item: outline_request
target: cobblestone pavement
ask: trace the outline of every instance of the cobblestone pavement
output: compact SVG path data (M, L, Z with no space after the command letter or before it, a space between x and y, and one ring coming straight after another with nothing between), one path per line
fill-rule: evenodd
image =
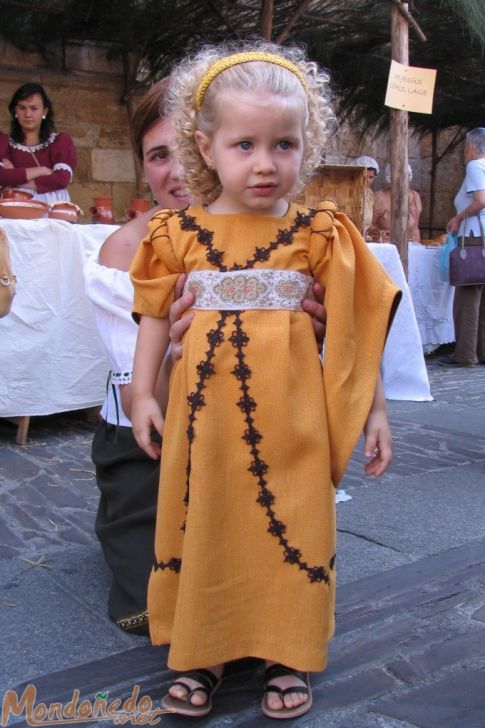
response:
M356 449L341 487L351 499L337 505L339 539L337 633L331 644L328 670L312 678L315 708L306 716L286 724L309 727L350 728L485 728L485 593L485 548L483 527L485 510L485 368L443 369L430 358L428 368L434 401L429 403L389 402L395 457L391 472L381 481L367 480L362 475L361 443ZM165 665L165 650L151 648L145 638L126 635L108 620L105 613L109 577L92 529L98 499L90 453L92 426L78 413L33 419L26 447L16 447L14 426L0 419L0 626L2 630L2 653L0 657L0 696L29 682L36 686L38 701L68 703L77 688L81 697L106 692L108 700L129 697L135 684L156 703L164 693L171 676ZM260 712L262 666L252 659L231 665L210 718L197 721L199 726L243 726L247 728L270 725ZM160 714L160 726L190 725L178 718ZM25 714L9 721L13 725L25 725ZM107 725L98 719L91 725Z

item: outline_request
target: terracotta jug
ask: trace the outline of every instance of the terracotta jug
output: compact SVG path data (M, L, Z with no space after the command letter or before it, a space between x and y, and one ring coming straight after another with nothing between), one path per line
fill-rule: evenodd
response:
M147 211L150 209L150 201L146 199L142 198L133 198L130 202L129 206L127 210L127 219L130 220Z
M112 210L113 201L112 197L105 196L103 197L93 197L94 206L90 207L89 210L92 216L92 223L114 224L113 208Z

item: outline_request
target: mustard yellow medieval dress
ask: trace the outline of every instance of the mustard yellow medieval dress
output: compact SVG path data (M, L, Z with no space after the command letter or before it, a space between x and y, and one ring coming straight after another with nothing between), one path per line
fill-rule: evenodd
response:
M328 317L323 372L309 315L300 311L276 310L218 310L198 310L184 341L183 357L173 367L164 433L153 571L149 582L148 609L153 644L170 644L168 665L177 671L198 668L249 656L270 659L307 672L325 668L328 642L334 631L335 583L335 490L370 409L385 338L399 293L370 252L353 224L329 202L314 211L292 204L283 219L257 215L211 215L201 206L178 212L165 210L155 215L130 269L135 289L134 315L166 316L178 273L203 270L284 269L314 276L323 284Z

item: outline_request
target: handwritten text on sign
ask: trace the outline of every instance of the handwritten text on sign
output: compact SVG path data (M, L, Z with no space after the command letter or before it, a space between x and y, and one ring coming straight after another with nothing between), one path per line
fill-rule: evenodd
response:
M391 64L385 101L385 105L402 110L431 114L436 76L436 70L432 69L412 67L403 65L393 60Z

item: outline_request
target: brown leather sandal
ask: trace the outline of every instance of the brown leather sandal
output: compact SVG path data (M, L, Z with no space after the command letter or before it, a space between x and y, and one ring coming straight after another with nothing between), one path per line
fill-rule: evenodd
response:
M185 672L177 680L172 683L172 686L179 685L183 687L187 690L187 694L185 698L177 698L172 696L168 693L162 700L162 705L165 710L178 714L195 717L202 717L208 715L212 709L212 696L219 687L223 678L219 678L211 671L204 668ZM193 705L191 701L192 696L198 692L203 692L207 697L207 701L202 705ZM186 678L196 681L199 685L191 689L188 684L183 680Z
M281 719L286 719L295 718L303 715L309 711L312 706L312 696L308 673L292 669L280 664L274 664L265 669L265 692L262 701L262 710L265 715L272 718ZM293 676L303 681L304 685L296 685L283 689L275 685L268 684L273 680L285 676ZM284 704L284 697L292 693L302 693L308 695L307 701L293 708L287 708ZM268 694L272 692L276 693L280 696L283 706L281 709L274 709L269 706L268 701Z

